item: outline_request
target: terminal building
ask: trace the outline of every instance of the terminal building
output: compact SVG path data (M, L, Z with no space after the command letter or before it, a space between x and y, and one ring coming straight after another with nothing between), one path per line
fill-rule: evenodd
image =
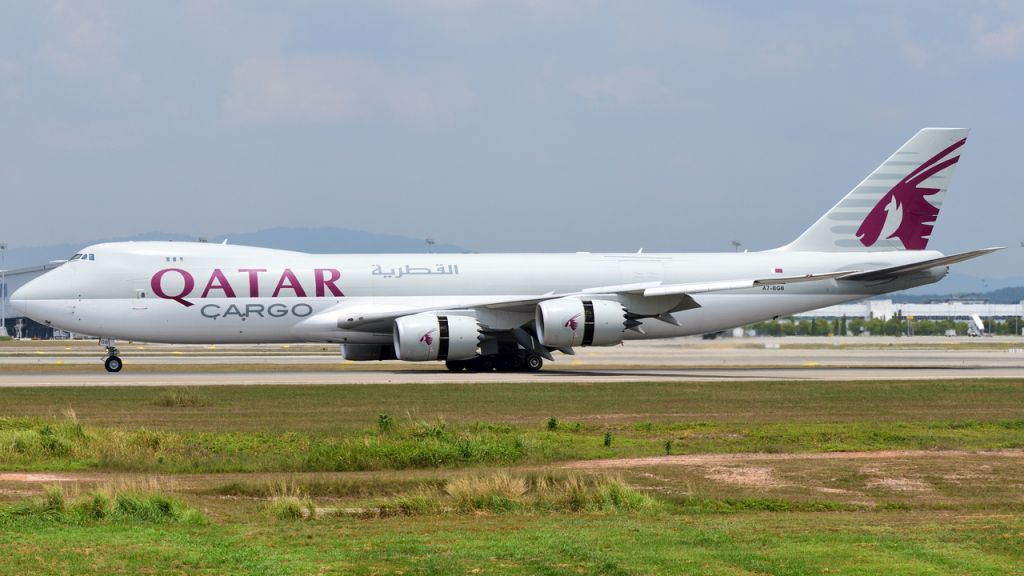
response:
M848 320L880 321L888 324L891 319L907 320L907 335L916 333L912 323L918 321L946 322L945 336L956 335L956 329L947 322L966 323L968 336L979 336L986 333L1010 334L1024 336L1024 332L1021 328L1024 323L1024 301L1013 304L996 304L985 300L952 298L947 300L937 300L921 303L902 303L887 299L881 300L869 300L833 306L795 315L795 320L812 320L821 320L839 322L845 327Z
M72 335L34 321L28 318L20 316L9 306L9 297L20 287L40 275L61 265L64 261L56 261L41 265L0 271L0 329L0 336L8 335L17 338L43 339L62 338L68 338Z
M877 319L887 321L895 317L911 317L923 319L940 320L944 319L961 320L976 316L987 319L1002 320L1010 320L1024 316L1024 301L1013 304L994 304L984 300L953 299L923 303L901 303L888 300L868 300L832 306L795 315L794 318L816 318L820 319L851 318L861 318L867 320Z

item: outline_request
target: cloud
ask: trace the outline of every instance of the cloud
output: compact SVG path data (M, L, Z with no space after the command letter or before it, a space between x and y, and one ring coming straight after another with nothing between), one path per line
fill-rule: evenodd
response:
M980 52L989 56L1006 57L1016 56L1024 46L1024 21L1005 21L997 28L990 30L984 20L975 20L974 33L975 48Z
M21 69L16 61L0 58L0 99L4 100L13 101L22 94L22 86L19 78Z
M900 47L900 57L907 63L917 68L921 68L926 67L930 59L929 53L922 47L909 41L903 43Z
M344 55L312 56L298 56L254 58L243 61L232 72L222 108L227 122L240 124L347 122L381 117L411 124L432 124L474 104L477 98L459 75L442 71L426 72L413 72L391 68L371 59Z
M213 57L226 59L234 63L245 57L270 56L278 53L288 40L292 32L292 19L285 14L279 14L269 10L259 10L247 5L240 6L228 0L183 0L179 6L182 20L195 41Z
M661 82L656 71L650 68L629 67L599 77L577 80L571 86L572 91L585 99L600 102L608 102L619 105L637 107L666 104L673 102L673 92Z
M607 11L603 0L580 0L571 2L543 0L419 0L413 2L394 0L386 3L399 12L405 12L435 23L448 31L473 36L492 34L496 28L506 27L511 23L542 27L556 27L575 23L592 15Z
M810 58L807 48L802 44L786 41L772 43L763 47L756 53L755 62L756 67L760 72L770 74L792 74L802 71L809 63Z
M121 59L121 38L112 22L110 12L104 2L84 0L79 1L55 0L48 4L48 14L52 32L43 51L44 59L58 75L72 79L101 79L104 91L125 94L137 94L141 86L141 76L125 68Z
M47 57L52 66L60 72L72 75L85 74L98 69L110 69L118 66L118 40L103 4L94 2L58 1L49 2L48 13L54 28L55 34L46 52Z

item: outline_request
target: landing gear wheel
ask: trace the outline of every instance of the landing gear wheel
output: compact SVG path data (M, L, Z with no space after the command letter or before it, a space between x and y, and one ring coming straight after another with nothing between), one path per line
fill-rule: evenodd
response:
M467 368L465 361L450 360L445 362L446 367L449 372L461 372Z
M528 371L539 371L543 366L543 360L540 356L533 354L529 354L525 360L525 366Z
M512 365L512 361L510 357L505 355L501 355L496 358L494 365L497 372L508 372L513 371Z
M519 355L513 355L508 357L509 367L509 371L517 372L524 370L525 364L524 359Z
M494 364L492 358L489 356L479 356L467 362L467 370L470 372L491 372L494 368Z
M104 362L105 369L109 372L113 373L117 373L121 370L123 365L122 361L119 357L115 355L111 355L106 358Z

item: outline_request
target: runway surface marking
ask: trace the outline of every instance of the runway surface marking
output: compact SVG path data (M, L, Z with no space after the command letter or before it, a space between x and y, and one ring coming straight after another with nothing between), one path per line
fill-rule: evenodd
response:
M1012 366L922 367L839 367L818 366L794 368L744 368L726 367L710 369L635 369L593 370L554 370L531 373L452 373L436 370L397 370L290 372L205 372L198 368L196 372L131 372L130 367L118 374L108 374L98 367L96 372L46 373L0 373L0 388L25 387L152 386L281 385L359 385L363 384L538 383L667 381L772 381L927 380L1024 378L1024 367Z

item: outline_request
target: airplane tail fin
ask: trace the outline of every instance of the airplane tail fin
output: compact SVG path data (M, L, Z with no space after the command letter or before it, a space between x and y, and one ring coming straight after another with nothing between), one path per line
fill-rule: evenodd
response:
M925 250L969 131L962 128L924 128L916 134L799 237L780 250L829 252L864 251Z

